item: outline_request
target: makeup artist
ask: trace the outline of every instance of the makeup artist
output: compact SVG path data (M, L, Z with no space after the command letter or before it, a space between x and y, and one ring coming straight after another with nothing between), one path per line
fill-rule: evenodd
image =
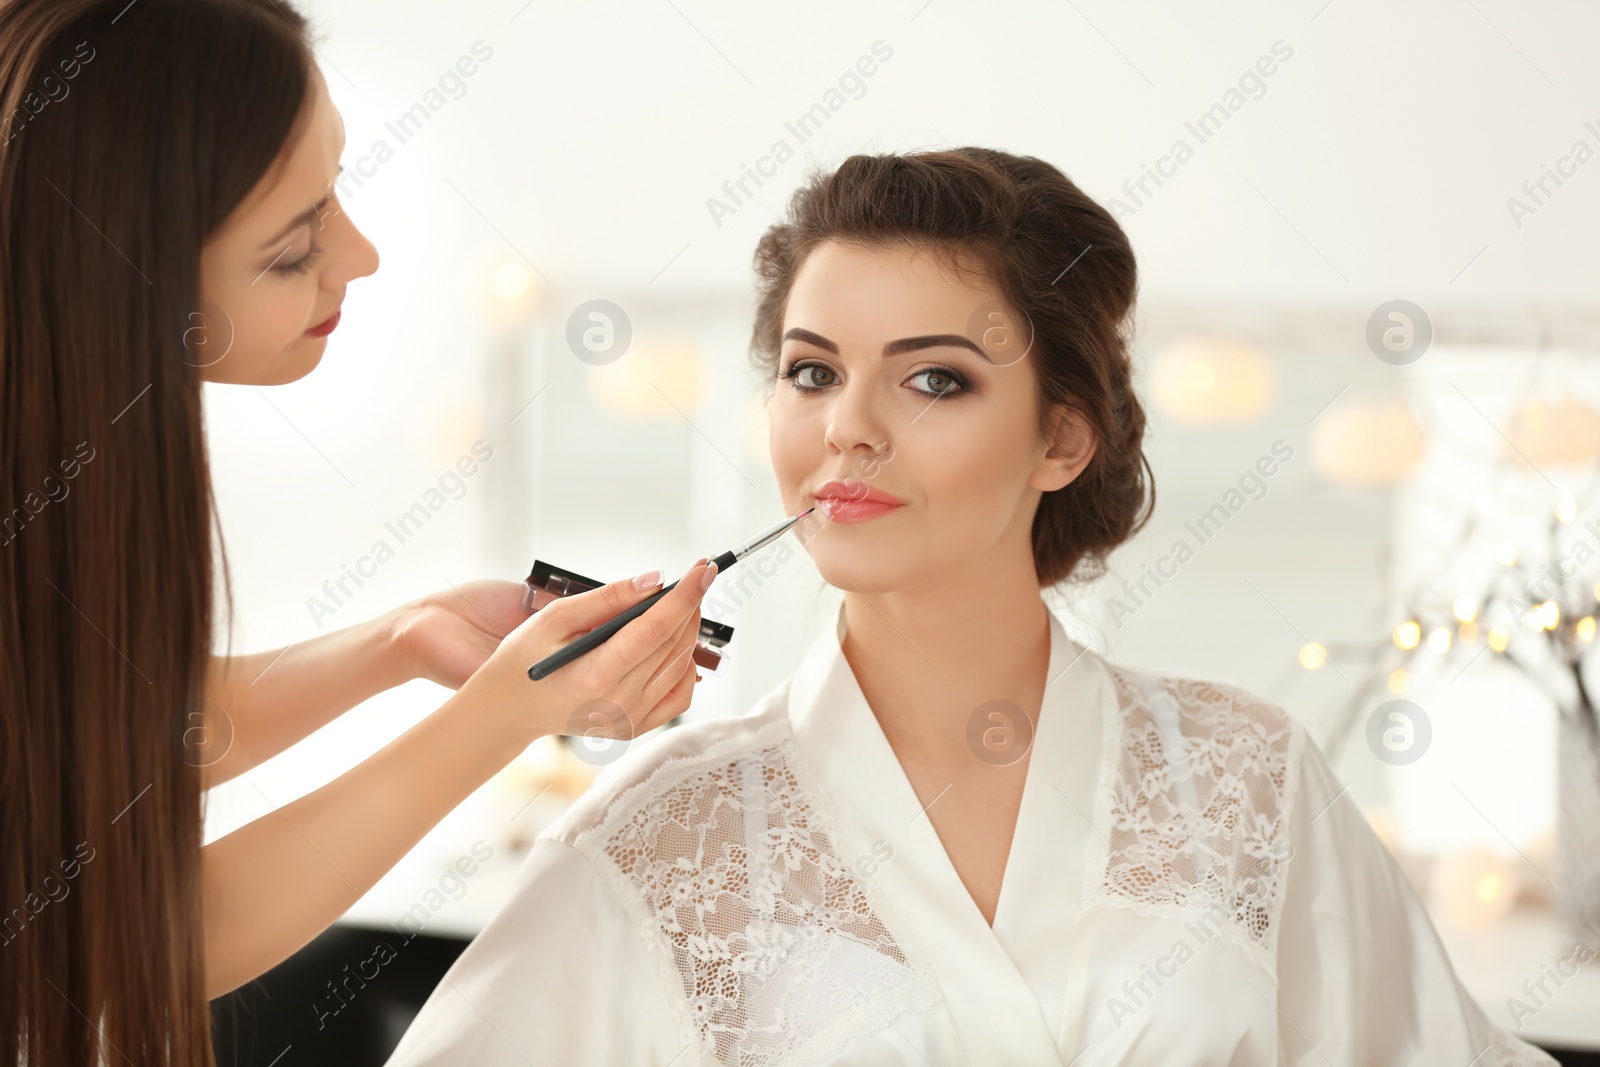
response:
M692 697L700 599L716 568L696 564L672 592L603 646L538 683L526 677L527 666L655 590L658 573L559 601L529 619L516 581L474 581L400 607L373 621L277 650L237 657L212 655L216 597L226 599L226 564L213 549L214 512L203 422L202 381L265 387L300 380L320 362L349 284L377 270L378 256L334 195L345 135L297 13L282 0L0 0L0 537L0 1064L52 1065L112 1062L108 1046L141 1067L210 1064L208 1000L259 975L329 926L444 815L539 736L563 731L579 706L602 699L625 710L631 737L681 714ZM330 784L202 848L202 792L268 758L377 692L421 676L458 690L432 715Z

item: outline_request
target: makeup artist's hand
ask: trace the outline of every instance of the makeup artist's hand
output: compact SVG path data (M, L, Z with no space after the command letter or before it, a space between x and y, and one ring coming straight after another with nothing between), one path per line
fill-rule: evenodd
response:
M479 706L488 726L503 731L507 741L519 750L541 735L563 733L622 739L633 738L671 720L688 708L697 676L693 653L701 622L700 603L716 569L704 560L689 568L675 588L604 643L538 681L528 678L527 671L534 663L659 590L659 575L642 587L632 578L557 600L525 620L502 640L480 669L463 683L457 697Z
M506 635L530 617L522 602L526 587L523 583L503 580L483 580L464 583L401 606L392 613L390 631L393 648L405 664L407 678L424 678L455 690L481 668Z

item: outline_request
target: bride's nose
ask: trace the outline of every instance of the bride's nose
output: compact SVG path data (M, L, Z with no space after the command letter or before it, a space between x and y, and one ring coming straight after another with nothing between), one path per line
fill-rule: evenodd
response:
M889 443L889 435L870 384L858 381L849 381L835 392L828 415L824 440L829 450L848 456L860 456L868 458L883 454Z

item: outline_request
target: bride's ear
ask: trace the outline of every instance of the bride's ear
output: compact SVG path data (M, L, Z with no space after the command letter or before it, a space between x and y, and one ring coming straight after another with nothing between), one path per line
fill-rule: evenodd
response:
M1076 479L1093 457L1098 443L1098 436L1091 423L1079 412L1067 404L1054 405L1049 446L1039 460L1029 481L1030 486L1045 492L1061 489Z

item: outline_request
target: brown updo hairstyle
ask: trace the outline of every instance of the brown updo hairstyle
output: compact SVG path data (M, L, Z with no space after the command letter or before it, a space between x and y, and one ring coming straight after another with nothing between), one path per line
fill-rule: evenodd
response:
M1135 259L1125 234L1110 214L1055 167L1036 158L973 146L944 151L850 156L833 173L816 173L792 196L786 218L766 231L754 254L759 300L752 334L751 359L773 384L776 378L784 312L793 281L806 255L824 240L871 248L904 243L931 252L956 271L976 269L1032 327L1031 357L1040 383L1040 433L1047 436L1059 404L1081 413L1098 436L1093 458L1073 482L1043 495L1032 528L1033 556L1041 588L1073 578L1086 581L1104 575L1106 555L1145 526L1155 506L1153 473L1141 447L1147 419L1133 388L1126 336L1138 281Z

